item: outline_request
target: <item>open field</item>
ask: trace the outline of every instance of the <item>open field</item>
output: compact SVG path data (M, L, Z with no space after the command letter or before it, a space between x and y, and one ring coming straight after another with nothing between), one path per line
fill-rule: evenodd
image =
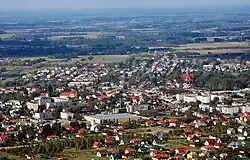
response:
M66 62L62 62L65 63L79 62L84 63L110 63L126 61L130 56L128 55L87 55L85 56L80 56L77 58L72 58ZM65 59L56 59L45 57L29 57L25 58L19 58L17 59L24 60L35 60L40 58L44 58L45 59L49 62L59 62L67 60ZM94 58L92 60L88 59L90 56ZM82 60L85 59L84 61ZM47 62L42 62L45 63Z
M181 45L177 47L173 47L176 51L191 52L197 52L203 54L208 54L208 52L215 53L215 54L228 53L238 53L250 50L250 42L223 42L219 43L194 43L183 45Z
M10 38L16 35L14 34L0 34L0 38L3 39Z
M152 130L149 132L166 132L167 133L171 130L173 130L171 128L163 127L147 127L145 128L131 129L126 130L126 131L140 133L147 133L149 129L150 130Z
M180 47L176 47L176 49L184 50L185 49L197 49L212 48L216 48L221 47L219 48L229 47L227 48L233 47L231 48L238 47L250 47L250 42L222 42L220 43L194 43L183 45L178 46Z
M96 37L100 36L104 34L101 32L84 32L74 33L74 35L70 35L70 33L64 32L66 33L61 33L62 34L62 35L47 37L49 40L59 40L65 38L74 38L79 37L92 39L90 38L98 38ZM61 34L59 33L57 33L55 34Z
M181 51L192 52L197 52L201 54L206 54L210 53L217 54L232 53L239 53L246 52L250 52L250 48L248 49L219 49L205 50L206 49L202 50L204 49L200 50L183 50Z

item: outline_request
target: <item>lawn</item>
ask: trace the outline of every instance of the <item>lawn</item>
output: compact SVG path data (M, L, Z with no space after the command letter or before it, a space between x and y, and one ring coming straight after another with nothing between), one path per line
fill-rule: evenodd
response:
M198 148L196 147L192 147L188 146L190 145L190 142L185 139L176 139L172 140L168 140L168 142L164 145L168 148L174 149L180 147L184 147L191 151L198 151L200 150L199 146Z
M148 127L144 128L130 129L126 130L126 131L138 133L148 133L148 130L152 130L149 132L166 132L167 133L171 130L173 130L171 128L163 127Z

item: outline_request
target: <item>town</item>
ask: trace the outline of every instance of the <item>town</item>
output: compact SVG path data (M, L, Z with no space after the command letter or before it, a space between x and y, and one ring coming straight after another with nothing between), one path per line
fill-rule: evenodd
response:
M198 10L188 9L163 9L164 5L159 8L143 9L130 9L120 5L121 9L103 9L78 11L53 11L45 9L45 11L16 12L5 11L4 3L0 1L0 156L0 160L23 160L27 159L40 160L198 160L208 160L212 159L227 160L250 159L250 33L249 20L250 12L248 7L231 6L231 1L226 2L229 6L221 9L207 9L203 10L198 6ZM48 3L52 7L55 0L49 2L44 0L44 4ZM62 5L65 1L61 0L56 6ZM33 1L29 1L28 6L32 6ZM192 5L195 0L189 0ZM150 3L145 0L145 4Z
M249 75L250 61L237 59L229 60L218 59L209 61L200 59L184 58L170 52L156 52L152 54L130 55L126 61L111 63L103 63L69 64L37 70L22 76L17 83L33 83L37 87L27 88L22 86L4 87L0 88L1 100L0 104L1 110L1 152L30 159L48 158L57 157L65 158L84 155L77 154L77 150L87 150L82 159L103 159L107 158L112 159L192 159L213 158L230 159L227 157L245 158L249 156L248 149L250 129L248 124L250 119L249 86L249 78L245 84L233 85L232 90L217 90L208 86L198 87L198 83L205 83L197 80L197 72L202 72L203 75L215 72L219 74L225 74ZM75 147L75 155L72 153L64 154L60 152ZM230 86L217 83L212 86L226 89Z

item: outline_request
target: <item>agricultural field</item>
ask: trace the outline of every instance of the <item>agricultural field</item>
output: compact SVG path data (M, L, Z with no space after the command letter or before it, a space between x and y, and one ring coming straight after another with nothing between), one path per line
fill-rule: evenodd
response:
M193 43L184 45L180 45L177 47L173 47L174 50L179 51L193 52L197 52L203 54L207 54L210 52L215 54L228 53L238 53L250 50L250 42L223 42L219 43Z
M14 34L0 34L0 39L5 39L10 38L16 35Z

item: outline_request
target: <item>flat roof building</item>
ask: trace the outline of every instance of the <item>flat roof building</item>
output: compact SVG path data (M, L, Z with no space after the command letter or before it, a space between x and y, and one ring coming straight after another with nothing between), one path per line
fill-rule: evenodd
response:
M84 117L86 120L91 122L92 123L102 124L106 122L110 122L121 123L130 121L135 120L146 119L145 117L139 116L133 114L123 113L119 113L115 114L100 114L85 116Z

